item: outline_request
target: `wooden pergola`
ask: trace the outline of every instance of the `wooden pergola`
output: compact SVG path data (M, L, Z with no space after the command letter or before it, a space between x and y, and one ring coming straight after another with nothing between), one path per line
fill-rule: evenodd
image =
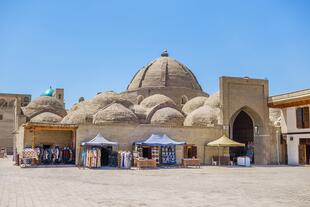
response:
M75 150L76 142L76 131L78 127L78 125L70 124L48 123L49 124L41 123L33 123L29 122L23 125L25 129L30 129L28 130L32 131L32 148L36 147L35 146L36 136L36 132L41 131L71 131L72 133L72 146Z

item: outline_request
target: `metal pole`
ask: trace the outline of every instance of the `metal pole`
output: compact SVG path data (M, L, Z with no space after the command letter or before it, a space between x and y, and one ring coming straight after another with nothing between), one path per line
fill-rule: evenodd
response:
M218 152L219 158L218 156L219 160L219 167L221 165L220 158L220 149L218 145Z
M279 165L280 164L279 155L279 132L277 128L276 132L276 136L277 150L276 148L277 154L277 164Z

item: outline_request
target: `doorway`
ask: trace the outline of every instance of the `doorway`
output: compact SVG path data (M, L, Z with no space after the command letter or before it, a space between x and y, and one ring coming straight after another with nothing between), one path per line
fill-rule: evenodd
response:
M304 165L309 165L310 163L310 139L300 139L299 150L299 164Z
M151 147L147 146L143 146L142 149L142 154L143 158L152 159L152 151Z
M102 147L101 150L101 166L109 166L110 162L110 156L112 151L112 147L110 146L106 147Z
M246 144L245 145L245 147L240 147L230 148L230 155L231 159L235 159L239 156L246 156L250 157L251 161L251 163L254 163L254 125L252 119L246 112L242 111L240 111L238 115L236 117L233 123L232 128L233 129L232 134L232 139L238 142Z

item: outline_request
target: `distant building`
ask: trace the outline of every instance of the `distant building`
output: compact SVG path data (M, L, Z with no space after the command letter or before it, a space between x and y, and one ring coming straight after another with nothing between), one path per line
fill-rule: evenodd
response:
M13 147L15 128L17 126L21 123L17 123L16 117L17 117L22 113L21 108L26 106L30 103L31 99L31 95L25 94L16 94L4 93L0 93L0 147L3 147L7 148L8 155L13 153Z
M279 118L277 121L281 127L281 132L282 136L280 141L282 145L283 149L283 158L291 165L299 165L310 164L310 115L309 111L310 103L310 89L299 91L273 96L269 98L269 107L281 109Z

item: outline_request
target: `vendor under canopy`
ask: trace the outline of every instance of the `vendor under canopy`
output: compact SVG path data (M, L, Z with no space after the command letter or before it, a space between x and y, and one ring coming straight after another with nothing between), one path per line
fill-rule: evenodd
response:
M218 149L219 165L221 165L220 152L220 147L245 147L245 144L237 142L229 138L225 135L223 135L223 136L219 138L214 141L208 143L207 146L212 147L217 147Z
M183 145L187 143L183 142L179 142L173 140L165 134L152 134L149 138L143 141L139 141L134 143L135 144L134 155L136 162L138 168L141 168L141 166L146 167L155 167L160 164L167 165L172 165L176 164L176 145Z
M108 140L101 135L101 133L98 133L97 136L89 141L85 142L81 142L81 148L80 157L83 167L96 168L104 166L108 166L115 167L117 166L117 152L113 151L113 146L117 146L118 144L117 142L113 142Z

